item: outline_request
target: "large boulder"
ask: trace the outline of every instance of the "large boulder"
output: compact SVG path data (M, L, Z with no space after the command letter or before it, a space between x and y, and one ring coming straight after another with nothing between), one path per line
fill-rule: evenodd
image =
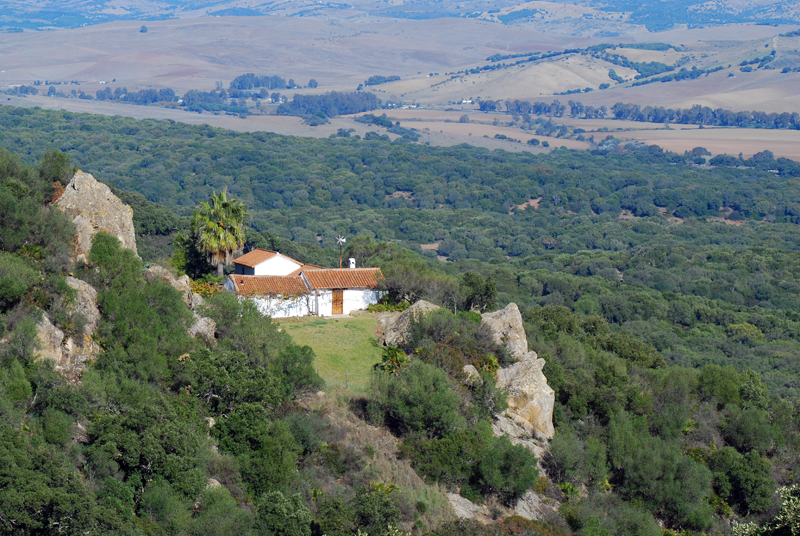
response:
M38 358L49 359L57 363L61 361L62 355L62 351L61 346L64 339L64 333L50 322L49 318L44 314L37 326L38 352Z
M198 315L195 312L193 323L188 329L189 335L195 338L200 338L209 344L215 344L216 340L215 338L216 324L212 319Z
M497 370L496 383L497 387L504 389L508 392L508 414L518 423L527 429L532 437L542 440L553 439L554 431L552 420L555 399L554 392L549 386L542 370L545 364L544 360L539 358L535 352L527 352L518 362L511 366Z
M485 505L476 505L467 499L456 493L447 493L446 495L456 517L462 519L474 519L486 523L491 522L490 511Z
M491 313L486 313L482 315L481 323L488 327L491 331L495 342L500 345L505 345L511 355L519 359L528 352L528 346L527 339L523 325L523 320L517 305L514 303L509 303L505 308Z
M84 333L92 337L97 328L100 318L100 313L97 304L97 290L87 283L71 276L67 276L66 281L69 286L77 291L76 299L72 307L73 311L82 314L86 320L86 324L84 328Z
M533 490L528 490L523 497L518 500L514 507L514 514L531 520L542 519L549 513L558 512L559 508L559 503L551 501L547 502Z
M77 229L74 251L76 256L85 258L91 247L92 236L99 231L103 231L119 239L123 248L131 249L138 255L132 216L133 212L130 206L126 205L112 193L109 187L97 181L89 174L78 171L72 179L56 202L56 206L71 218Z
M382 343L387 346L392 345L403 346L407 341L407 333L408 327L412 320L415 320L424 315L440 308L440 307L432 303L423 300L419 300L399 315L395 317L388 317L389 322L383 328Z
M144 271L144 276L146 280L151 282L160 280L168 284L180 292L184 302L188 307L193 309L194 299L190 283L192 282L186 274L176 279L169 270L160 266L152 266Z

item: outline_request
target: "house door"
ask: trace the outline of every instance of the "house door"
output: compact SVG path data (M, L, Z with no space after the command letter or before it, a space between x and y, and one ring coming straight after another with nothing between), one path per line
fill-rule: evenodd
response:
M332 293L332 314L343 314L343 290L334 290Z

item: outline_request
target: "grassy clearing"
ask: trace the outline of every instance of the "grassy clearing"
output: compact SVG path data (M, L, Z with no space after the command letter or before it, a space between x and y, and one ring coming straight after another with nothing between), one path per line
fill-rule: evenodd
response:
M376 315L361 315L348 318L319 318L311 317L299 319L279 319L280 324L297 344L311 346L316 354L315 366L319 374L325 379L328 389L344 386L347 377L350 389L359 392L364 391L368 384L373 365L380 361L382 351L375 337L378 318Z

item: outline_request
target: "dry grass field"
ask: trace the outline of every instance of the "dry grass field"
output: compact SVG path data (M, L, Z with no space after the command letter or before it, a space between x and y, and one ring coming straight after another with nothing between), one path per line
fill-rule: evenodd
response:
M430 20L401 20L359 15L324 17L210 17L185 10L177 20L147 22L148 33L140 33L140 21L125 21L66 30L1 35L0 89L37 80L79 81L81 86L58 86L59 90L81 89L92 96L100 88L124 86L131 90L171 87L180 93L190 89L212 90L219 81L225 88L233 77L248 72L279 75L303 85L312 77L320 83L317 89L282 90L282 94L352 91L370 75L399 75L400 81L367 87L381 98L416 104L421 108L386 110L388 116L420 131L422 142L437 145L471 144L491 149L542 152L524 143L534 136L554 147L587 148L586 142L545 138L507 125L509 116L480 114L473 105L452 104L469 98L580 101L586 105L611 107L617 102L688 108L695 104L737 110L800 111L800 73L771 70L740 73L738 62L777 51L780 61L800 61L800 39L776 36L795 27L734 26L650 33L629 26L619 37L590 37L539 32L542 21L510 27L491 20L519 9L542 9L545 22L577 24L575 18L601 16L588 7L537 1L505 6L481 20L454 17ZM579 127L599 139L608 135L658 144L667 149L681 151L702 145L714 153L749 155L768 148L780 156L799 158L797 132L779 131L711 129L620 121L559 118L554 122ZM369 130L384 131L341 116L320 127L308 127L299 118L255 115L247 118L85 100L3 96L3 104L67 109L73 111L208 124L240 131L269 131L287 135L328 137L342 127L362 136ZM587 55L573 55L452 78L450 72L488 65L487 56L582 47L609 41L666 42L678 47L665 52L623 48L614 50L633 61L684 62L687 68L721 65L724 70L693 80L639 86L615 85L608 76L609 69L626 79L633 79L637 72ZM555 96L556 92L589 87L596 89L589 93ZM523 143L493 139L498 133ZM473 122L457 122L466 113ZM597 90L603 83L612 83L609 89Z

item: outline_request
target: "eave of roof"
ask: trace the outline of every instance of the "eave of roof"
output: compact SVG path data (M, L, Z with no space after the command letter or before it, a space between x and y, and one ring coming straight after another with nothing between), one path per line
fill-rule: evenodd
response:
M311 289L317 290L330 289L373 289L377 288L381 285L383 278L380 268L345 268L341 269L304 269L301 274L305 279Z
M234 287L239 295L292 296L308 294L309 289L301 276L259 276L230 274L229 278L233 281Z

